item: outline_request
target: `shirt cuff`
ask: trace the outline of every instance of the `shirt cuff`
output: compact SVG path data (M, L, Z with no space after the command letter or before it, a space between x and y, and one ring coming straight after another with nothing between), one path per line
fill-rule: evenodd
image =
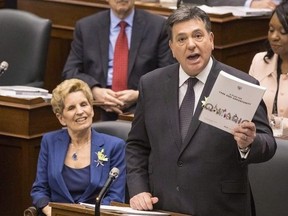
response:
M238 150L240 154L242 160L243 159L247 159L248 156L251 148L250 147L251 146L247 147L249 149L246 150L245 148L244 152L242 148L241 150L238 146Z

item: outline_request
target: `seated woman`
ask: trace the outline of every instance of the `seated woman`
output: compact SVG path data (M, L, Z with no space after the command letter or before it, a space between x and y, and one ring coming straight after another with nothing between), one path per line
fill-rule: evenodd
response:
M125 142L121 139L109 135L98 133L91 127L94 114L93 107L93 97L89 86L83 81L76 79L69 79L61 83L53 90L51 102L53 111L60 122L65 128L45 134L42 139L37 168L36 179L32 187L31 195L33 200L33 203L39 211L39 215L51 215L51 209L48 204L50 202L75 203L83 202L92 204L96 202L96 198L106 181L112 168L117 167L120 171L119 177L114 181L106 195L102 200L102 204L110 204L111 201L125 202L125 184L126 174L124 156L125 158Z
M268 110L268 116L270 120L271 114L276 114L284 118L284 131L288 126L288 80L288 12L288 1L284 1L279 5L278 5L273 13L269 23L268 40L267 47L267 51L258 53L254 57L252 63L250 67L249 74L258 79L261 85L267 88L263 98Z

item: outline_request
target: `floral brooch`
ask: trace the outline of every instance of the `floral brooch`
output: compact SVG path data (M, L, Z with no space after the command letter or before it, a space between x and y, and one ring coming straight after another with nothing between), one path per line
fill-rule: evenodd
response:
M202 105L202 107L205 107L207 103L208 99L208 97L204 97L204 100L201 101Z
M99 165L104 166L104 162L107 162L109 160L105 154L104 153L104 149L101 149L103 150L97 152L97 154L95 151L95 155L96 154L98 159L94 161L98 164L96 166L98 167Z

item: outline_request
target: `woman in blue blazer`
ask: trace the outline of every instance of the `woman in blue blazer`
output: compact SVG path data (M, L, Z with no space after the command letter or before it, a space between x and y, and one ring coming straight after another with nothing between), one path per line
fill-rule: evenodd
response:
M97 196L107 180L110 171L113 167L117 167L120 171L119 177L113 183L106 195L102 200L102 204L108 204L112 201L124 202L125 198L125 163L124 159L125 155L125 142L121 139L109 135L98 133L91 127L94 114L93 107L93 97L89 86L83 81L76 79L71 79L63 82L53 90L51 102L53 111L60 122L65 128L45 134L42 139L38 161L36 178L32 188L31 194L34 204L38 209L40 214L51 215L51 209L48 202L78 203L80 202L95 203Z

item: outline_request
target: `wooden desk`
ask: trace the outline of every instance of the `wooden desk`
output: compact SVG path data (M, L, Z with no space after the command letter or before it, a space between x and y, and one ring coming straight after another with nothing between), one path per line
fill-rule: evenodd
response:
M94 216L95 214L94 210L83 206L78 204L59 203L51 203L49 204L52 208L52 216ZM111 213L101 212L101 216L105 216L120 215L120 214Z
M57 203L49 203L49 204L52 208L52 216L94 216L95 214L94 209L91 209L83 206L79 204L58 203ZM110 216L115 215L113 216L121 215L123 214L114 213L106 211L101 211L101 216ZM188 215L177 213L171 212L167 212L172 216L188 216ZM111 205L115 205L118 206L120 205L127 206L127 204L119 204L115 203Z
M49 50L47 67L45 79L45 88L50 91L56 87L61 81L61 73L70 50L70 46L73 36L73 32L76 21L83 17L99 11L109 9L108 3L103 0L18 0L18 9L29 11L42 17L51 19L53 24L52 27L51 40ZM248 72L250 64L255 53L264 50L263 43L267 36L269 17L240 18L231 16L219 18L211 16L212 27L215 37L215 48L213 54L218 60L242 70ZM161 7L159 4L147 3L142 3L138 1L136 7L161 15L168 16L173 10Z
M28 100L0 96L0 156L1 154L0 161L1 166L0 173L0 209L1 215L10 216L23 215L24 209L31 205L32 202L30 196L31 187L35 177L39 149L41 138L44 133L61 127L51 108L50 104L39 98Z

